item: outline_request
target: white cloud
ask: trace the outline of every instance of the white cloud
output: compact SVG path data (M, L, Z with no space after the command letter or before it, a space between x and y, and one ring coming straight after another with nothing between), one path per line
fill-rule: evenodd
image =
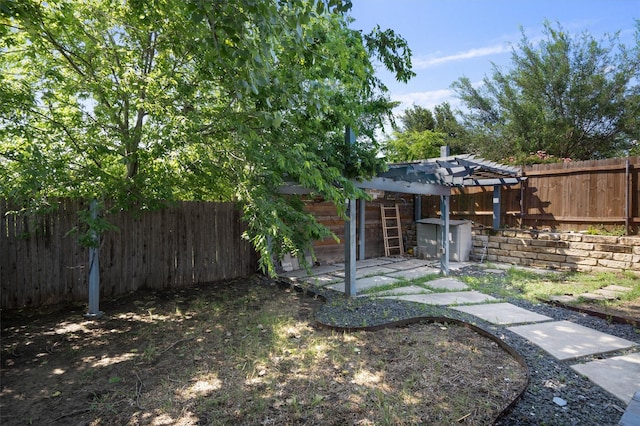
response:
M440 90L417 92L413 92L397 95L392 94L390 98L394 101L397 101L401 103L397 108L397 110L403 110L410 107L414 104L433 110L433 107L447 101L453 107L459 103L454 91L450 89L440 89Z
M450 55L437 57L425 58L416 58L412 61L414 69L423 69L452 62L483 57L505 53L511 51L511 46L508 42L496 45L471 49Z

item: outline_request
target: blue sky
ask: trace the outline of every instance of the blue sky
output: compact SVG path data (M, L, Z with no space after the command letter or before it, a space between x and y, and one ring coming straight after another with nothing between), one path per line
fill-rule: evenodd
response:
M396 82L392 75L379 69L378 74L389 88L391 99L402 102L396 113L414 104L430 108L447 100L455 108L460 105L450 87L451 83L464 75L474 83L479 83L485 75L491 75L492 62L509 70L512 50L522 39L521 27L531 42L541 38L544 20L560 24L564 30L572 34L580 34L586 31L599 41L605 34L620 31L620 40L630 46L633 40L636 19L640 19L640 0L361 0L353 0L351 15L355 20L350 27L368 32L378 23L383 29L391 28L407 40L413 54L413 66L416 76L406 84Z

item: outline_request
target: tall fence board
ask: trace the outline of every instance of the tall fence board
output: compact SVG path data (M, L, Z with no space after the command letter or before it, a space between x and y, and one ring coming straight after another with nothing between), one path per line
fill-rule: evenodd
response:
M184 287L196 284L247 276L257 270L257 256L250 243L241 238L244 228L239 212L233 203L180 202L175 206L161 210L136 214L121 212L108 218L119 230L107 232L102 239L100 249L101 296L106 297L120 295L143 288L158 289L172 287ZM0 280L2 309L7 309L86 300L88 296L88 250L78 244L76 235L69 232L78 225L77 212L88 208L86 203L70 200L61 200L57 209L50 214L28 218L6 214L13 208L5 201L0 200Z

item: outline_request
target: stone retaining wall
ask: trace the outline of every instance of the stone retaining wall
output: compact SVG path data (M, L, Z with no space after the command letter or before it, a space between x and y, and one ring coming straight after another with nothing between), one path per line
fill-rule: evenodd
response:
M608 272L626 270L640 273L640 236L625 237L590 235L578 233L547 233L531 231L509 230L500 231L474 231L472 256L476 261L484 257L484 261L545 268L550 269L596 272L603 271Z

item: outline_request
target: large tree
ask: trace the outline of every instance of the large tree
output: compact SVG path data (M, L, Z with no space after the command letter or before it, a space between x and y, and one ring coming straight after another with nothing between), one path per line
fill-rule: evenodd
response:
M600 158L623 154L640 132L639 117L640 39L636 32L636 45L628 47L620 43L617 33L600 42L587 33L573 37L563 30L545 23L546 38L534 44L524 34L521 43L512 55L512 69L504 71L494 65L492 78L486 77L478 88L465 76L452 84L467 108L466 119L469 140L475 150L487 157L497 159L540 151L559 157L578 159Z
M401 128L395 128L393 134L384 142L383 152L387 161L394 162L410 161L431 158L440 156L440 146L449 145L451 154L461 154L466 152L466 147L463 141L464 129L458 122L449 104L445 102L434 107L434 112L427 108L415 105L403 111L399 118L402 124Z
M285 180L297 181L340 206L358 193L349 179L373 174L382 164L374 157L378 147L374 135L392 107L374 73L375 60L384 63L402 82L411 77L410 52L404 40L391 31L378 28L368 35L349 28L349 0L272 1L268 0L223 0L214 2L198 0L24 0L1 4L0 102L0 193L29 211L48 205L53 197L66 196L100 200L107 209L152 208L180 199L237 200L243 207L249 237L261 254L264 268L272 268L270 252L301 251L329 232L304 213L294 197L283 198L277 191ZM343 127L350 126L361 136L355 146L344 145Z

